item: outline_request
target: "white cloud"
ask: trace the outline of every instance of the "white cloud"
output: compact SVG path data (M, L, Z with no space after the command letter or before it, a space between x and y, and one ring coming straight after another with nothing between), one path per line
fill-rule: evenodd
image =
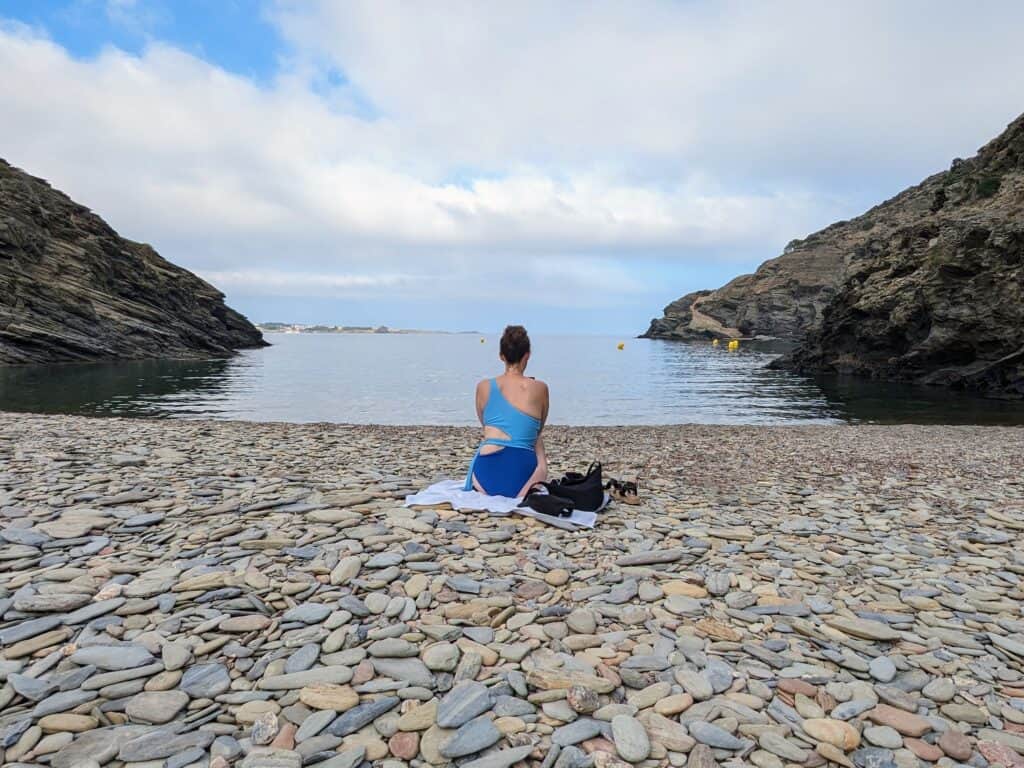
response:
M494 285L518 285L529 301L558 303L550 283L567 279L579 307L634 300L644 320L676 289L636 276L630 259L694 260L758 252L767 259L787 240L857 211L859 197L890 194L993 136L1024 107L1024 47L1014 39L1024 20L1021 4L898 3L599 2L586 4L453 2L449 4L278 0L269 13L293 47L276 78L263 86L165 44L153 43L138 57L111 48L91 59L76 59L38 30L0 26L0 155L94 207L126 236L153 242L167 258L197 270L234 295L396 296L425 285L442 298L486 297ZM323 73L332 67L344 72L347 85L325 90ZM135 2L110 0L109 13L135 14Z

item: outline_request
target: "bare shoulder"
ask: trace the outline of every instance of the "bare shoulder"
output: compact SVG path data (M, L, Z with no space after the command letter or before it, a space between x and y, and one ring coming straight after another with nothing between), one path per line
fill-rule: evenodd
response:
M537 396L547 396L549 393L549 389L546 382L536 379L531 379L531 388Z

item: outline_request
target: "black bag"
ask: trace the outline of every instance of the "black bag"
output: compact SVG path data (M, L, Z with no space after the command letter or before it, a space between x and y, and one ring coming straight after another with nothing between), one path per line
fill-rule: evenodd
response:
M595 461L590 466L585 474L570 472L559 480L552 481L544 484L552 495L558 496L572 501L576 510L596 512L603 506L605 496L602 479L600 462Z

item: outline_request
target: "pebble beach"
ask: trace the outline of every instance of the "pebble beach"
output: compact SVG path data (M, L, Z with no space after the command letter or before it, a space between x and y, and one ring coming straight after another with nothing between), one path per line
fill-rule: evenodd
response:
M212 768L333 768L431 766L559 768L857 766L1024 766L1024 428L915 426L547 428L545 437L553 475L601 460L607 476L640 481L640 505L612 504L593 530L568 532L528 518L404 506L404 497L441 478L462 475L479 435L470 428L107 419L0 413L0 758L5 766Z

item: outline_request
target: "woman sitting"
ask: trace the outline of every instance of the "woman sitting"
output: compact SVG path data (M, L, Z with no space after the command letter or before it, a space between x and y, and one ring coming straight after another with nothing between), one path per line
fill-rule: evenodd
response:
M483 428L483 438L470 466L464 490L475 489L486 494L518 498L524 496L535 483L547 480L547 462L540 434L548 415L549 393L546 383L524 376L530 356L530 341L524 326L507 326L500 341L500 358L506 367L504 373L498 377L481 381L476 388L476 409Z

